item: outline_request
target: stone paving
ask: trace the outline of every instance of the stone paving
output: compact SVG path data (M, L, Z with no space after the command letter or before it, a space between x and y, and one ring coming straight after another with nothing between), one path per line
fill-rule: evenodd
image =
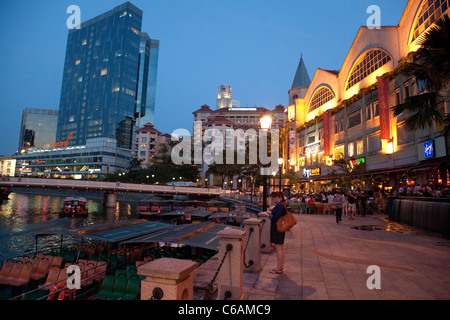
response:
M334 215L295 215L299 223L286 235L284 273L280 275L269 274L269 271L276 267L276 252L262 254L262 273L244 273L244 294L246 300L445 300L450 299L450 240L444 237L419 231L390 222L382 215L374 215L363 217L357 216L353 221L344 216L341 223L337 225ZM367 268L373 264L380 268L381 289L368 289L367 282L372 273L367 273ZM357 230L357 226L376 226L375 230Z

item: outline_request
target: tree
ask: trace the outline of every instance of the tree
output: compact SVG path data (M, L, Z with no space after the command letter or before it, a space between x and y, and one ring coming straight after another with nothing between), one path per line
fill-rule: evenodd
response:
M435 123L444 124L445 127L443 133L448 136L450 132L450 114L442 115L437 108L440 96L439 92L449 86L450 82L450 20L449 16L445 15L436 21L434 26L419 37L418 41L420 48L416 51L409 54L399 66L398 73L408 78L413 77L418 84L423 85L425 90L417 95L407 98L404 103L391 108L395 117L405 114L407 117L403 124L406 130L413 131L430 127Z

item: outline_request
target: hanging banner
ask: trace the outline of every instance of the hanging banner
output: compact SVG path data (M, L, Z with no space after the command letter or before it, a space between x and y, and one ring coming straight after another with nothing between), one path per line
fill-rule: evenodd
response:
M325 112L323 115L323 126L324 146L324 156L327 157L331 156L331 131L330 133L331 125L331 116L330 112Z
M380 130L380 136L381 140L391 140L390 127L389 104L388 100L388 96L387 79L382 77L378 77L378 94L379 108Z

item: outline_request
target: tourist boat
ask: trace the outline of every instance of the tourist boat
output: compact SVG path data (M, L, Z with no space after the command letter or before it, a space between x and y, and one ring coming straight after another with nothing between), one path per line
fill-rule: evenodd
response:
M84 198L78 197L69 197L63 200L63 207L60 211L59 215L61 216L59 217L86 217L88 214L88 210L86 206L87 202L88 201Z

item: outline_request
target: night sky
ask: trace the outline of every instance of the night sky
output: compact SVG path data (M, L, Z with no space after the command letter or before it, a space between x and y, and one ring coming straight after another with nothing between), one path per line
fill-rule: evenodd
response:
M151 38L160 40L160 45L155 117L155 127L164 133L171 133L180 127L192 131L193 118L192 113L205 103L215 110L218 84L231 84L233 91L233 99L239 99L242 107L260 106L272 109L279 104L288 106L288 95L301 54L312 79L317 68L337 70L341 67L360 26L365 25L369 15L365 12L371 4L381 7L381 22L383 26L397 25L406 6L408 0L352 0L340 1L332 0L312 1L288 0L133 0L132 3L143 11L142 31L148 33ZM80 6L82 23L125 2L124 0L60 0L22 1L1 0L0 37L1 41L0 60L0 155L9 155L16 152L19 138L21 115L24 108L59 109L59 104L68 30L65 22L71 15L65 12L70 5Z

